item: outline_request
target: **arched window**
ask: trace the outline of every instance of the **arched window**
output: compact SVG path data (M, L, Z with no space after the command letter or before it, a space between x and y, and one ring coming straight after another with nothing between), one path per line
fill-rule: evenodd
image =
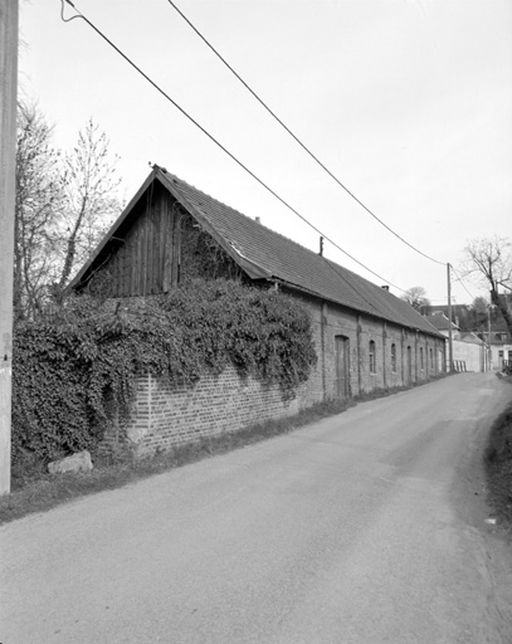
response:
M391 369L393 373L396 373L397 369L397 359L396 344L394 343L392 344L391 345Z
M369 345L369 367L370 373L376 373L376 348L374 340L370 340Z

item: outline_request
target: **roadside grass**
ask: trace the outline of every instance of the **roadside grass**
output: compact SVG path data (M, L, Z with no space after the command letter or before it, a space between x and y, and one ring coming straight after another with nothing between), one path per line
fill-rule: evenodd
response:
M488 501L493 510L500 525L507 532L512 534L512 402L505 411L496 419L491 428L484 457L489 492ZM512 384L512 376L501 376L501 379Z
M228 432L175 447L171 450L159 452L151 457L136 460L130 451L123 451L108 457L93 454L94 469L86 473L57 475L50 475L40 463L13 472L11 493L0 497L0 524L22 517L30 513L45 511L65 502L89 494L120 487L129 483L216 455L239 449L254 443L287 433L318 420L341 413L358 403L391 395L428 383L422 382L408 387L398 387L382 389L360 395L344 401L331 400L311 406L292 417L252 425L235 432Z

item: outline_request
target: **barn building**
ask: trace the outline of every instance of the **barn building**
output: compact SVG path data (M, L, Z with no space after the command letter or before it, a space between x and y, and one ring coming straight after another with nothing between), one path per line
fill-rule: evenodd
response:
M131 430L134 440L141 441L148 450L162 444L166 446L202 435L206 432L234 428L239 424L294 413L299 409L327 399L346 398L377 389L390 388L425 381L442 373L445 367L445 340L443 335L412 307L389 292L326 258L307 249L209 196L156 165L151 173L74 280L71 286L78 292L87 291L111 298L146 297L164 293L189 278L234 278L250 284L277 288L297 299L310 313L318 359L317 365L293 402L282 401L276 392L264 391L257 383L249 392L247 383L239 383L233 373L226 374L225 379L213 382L206 378L195 387L196 392L162 392L162 386L153 381L141 382L140 394ZM209 392L226 391L226 400L216 395L219 409L213 409ZM154 419L140 421L149 407ZM176 395L181 396L178 407L185 412L176 415ZM228 419L230 406L238 407ZM249 415L240 418L244 406Z

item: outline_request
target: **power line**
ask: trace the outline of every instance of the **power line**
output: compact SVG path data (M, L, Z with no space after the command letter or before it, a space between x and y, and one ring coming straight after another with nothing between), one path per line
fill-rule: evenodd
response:
M340 251L371 274L402 292L407 292L383 277L371 269L344 249L319 229L260 178L241 161L204 127L182 107L154 81L97 27L77 9L71 0L61 0L61 17L64 22L69 22L75 19L82 19L87 24L153 87L220 149L276 199L311 228ZM77 13L66 19L63 14L64 2L72 7Z
M367 303L369 307L369 311L376 310L372 303L365 297L363 293L359 292L349 280L339 271L334 263L330 261L322 255L323 260L329 267L333 271L334 271L341 280L362 299Z
M452 264L451 267L453 271L458 278L456 281L459 282L466 292L474 301L475 297L468 289L464 283L463 278L458 273L453 266Z
M445 265L445 262L440 261L425 253L409 242L389 226L380 218L353 193L311 150L283 121L256 92L240 75L179 8L172 0L167 1L173 8L213 53L272 117L295 141L350 197L354 200L372 217L399 240L417 253L429 260L440 265Z

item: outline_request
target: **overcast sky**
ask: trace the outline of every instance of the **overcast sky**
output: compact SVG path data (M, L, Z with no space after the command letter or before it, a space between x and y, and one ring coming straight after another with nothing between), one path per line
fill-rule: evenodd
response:
M498 234L512 237L512 0L175 0L181 9L282 119L359 198L400 235L427 254L459 267L467 239ZM305 155L218 61L165 0L74 0L75 5L167 92L239 158L306 217L341 246L384 278L379 280L326 243L325 255L380 285L388 281L404 289L421 284L434 304L446 299L446 269L419 256L381 227ZM271 197L139 76L82 21L60 22L60 0L21 0L20 95L34 101L53 125L56 145L68 148L91 115L109 135L112 151L119 154L124 197L131 198L149 172L148 161L158 163L191 184L313 250L318 250L318 235ZM457 282L453 289L456 303L470 302L472 298ZM488 292L475 281L465 281L473 296Z

